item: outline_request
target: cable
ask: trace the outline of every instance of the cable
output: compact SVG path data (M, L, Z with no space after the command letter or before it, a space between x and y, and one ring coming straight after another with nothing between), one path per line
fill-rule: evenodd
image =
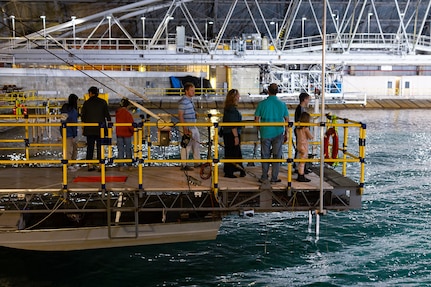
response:
M53 210L49 213L43 218L31 226L24 228L24 230L28 230L32 229L42 223L47 219L60 208L63 204L64 200L61 200L59 205L53 209L51 209Z

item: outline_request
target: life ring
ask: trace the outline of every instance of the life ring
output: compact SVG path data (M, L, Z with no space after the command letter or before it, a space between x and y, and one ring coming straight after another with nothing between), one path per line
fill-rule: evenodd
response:
M13 115L27 115L27 108L22 104L18 104L12 109Z
M324 153L325 159L336 159L338 158L339 144L339 140L337 132L334 128L329 128L326 132L324 138ZM331 137L332 139L332 151L330 155L329 153L329 144ZM333 161L328 164L333 165L334 163Z

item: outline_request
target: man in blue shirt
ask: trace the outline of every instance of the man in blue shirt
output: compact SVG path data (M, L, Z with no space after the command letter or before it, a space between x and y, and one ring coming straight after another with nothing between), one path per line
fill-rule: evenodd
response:
M289 114L285 103L279 100L276 95L278 91L278 84L272 83L268 88L268 97L259 103L255 112L255 122L289 122ZM282 146L284 142L287 128L284 126L260 126L261 152L261 159L271 159L271 153L274 159L282 159ZM271 163L272 165L271 177L270 182L273 183L282 182L278 177L280 167L280 163ZM259 182L267 182L268 180L269 162L263 162L262 165L262 174Z
M192 98L195 94L195 86L191 83L184 83L184 89L185 95L180 99L178 107L178 115L180 123L195 123L197 119L196 114L193 103ZM189 156L190 151L194 152L193 153L193 159L200 159L200 136L199 131L196 126L184 126L181 130L181 135L188 135L190 138L190 140L186 147L181 146L181 160L187 160ZM189 171L194 169L182 162L181 166L181 170ZM194 165L198 167L198 164Z

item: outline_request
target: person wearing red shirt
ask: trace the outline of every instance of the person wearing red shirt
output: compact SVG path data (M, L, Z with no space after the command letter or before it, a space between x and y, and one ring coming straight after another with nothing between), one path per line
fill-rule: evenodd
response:
M134 133L134 128L131 124L130 126L116 126L117 147L118 151L118 159L132 159L132 137ZM120 108L117 109L115 114L116 118L116 123L134 123L133 117L127 108L131 103L126 99L122 99L120 103ZM124 163L119 163L120 171L124 171L124 166L128 166L130 171L132 167L132 162L126 164Z

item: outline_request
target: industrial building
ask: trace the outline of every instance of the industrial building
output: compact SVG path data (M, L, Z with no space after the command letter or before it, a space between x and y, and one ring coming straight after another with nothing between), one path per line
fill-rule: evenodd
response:
M324 54L325 90L330 98L355 101L375 98L428 99L431 86L430 1L370 0L286 1L282 0L260 1L227 1L221 0L207 1L174 0L164 1L78 1L3 1L0 31L1 84L34 90L46 95L64 96L72 92L82 95L95 80L112 98L135 97L130 88L148 98L157 98L176 95L169 77L196 76L205 87L204 82L209 82L211 89L200 91L205 95L223 95L228 88L236 87L245 95L259 95L270 81L279 83L285 96L295 96L303 89L314 95L322 91L322 59Z

